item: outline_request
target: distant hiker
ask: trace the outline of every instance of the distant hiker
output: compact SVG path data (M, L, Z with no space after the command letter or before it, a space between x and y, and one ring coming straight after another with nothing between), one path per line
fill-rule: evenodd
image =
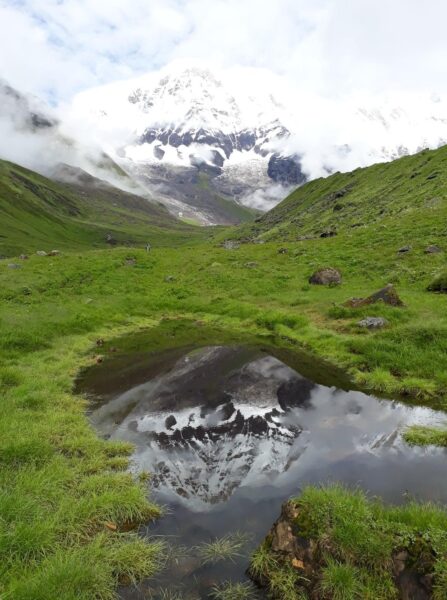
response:
M150 252L151 250L151 245L152 244L148 243L146 245L146 252Z

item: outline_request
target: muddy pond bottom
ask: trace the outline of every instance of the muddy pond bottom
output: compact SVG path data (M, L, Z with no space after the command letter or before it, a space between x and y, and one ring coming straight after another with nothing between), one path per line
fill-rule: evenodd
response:
M183 600L261 598L266 597L250 583L246 575L250 555L279 515L281 505L289 496L296 496L304 485L339 481L353 487L358 486L390 502L400 503L409 497L447 502L446 450L436 448L422 449L409 447L401 438L405 426L416 424L438 425L447 419L444 413L387 400L380 400L356 391L344 391L312 382L273 356L259 349L233 346L214 346L192 350L176 350L156 356L139 357L139 367L120 378L118 365L114 368L112 359L98 381L91 375L80 386L94 398L90 419L101 434L111 439L128 441L135 445L131 468L136 472L149 471L151 497L167 508L164 518L140 530L141 535L165 537L171 546L169 563L158 577L139 586L120 590L121 597L126 599Z

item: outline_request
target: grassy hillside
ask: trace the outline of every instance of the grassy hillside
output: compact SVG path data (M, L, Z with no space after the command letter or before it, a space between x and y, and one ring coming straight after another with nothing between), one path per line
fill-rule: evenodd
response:
M207 231L177 221L159 204L150 202L138 196L121 191L84 173L79 179L69 183L55 182L26 169L5 161L0 161L0 255L7 256L56 248L60 250L69 249L88 249L107 246L106 238L108 234L120 244L139 245L149 242L155 245L177 245L207 236Z
M239 228L235 236L249 239L298 241L303 238L315 238L332 233L355 237L359 231L369 231L378 238L381 234L389 238L393 237L396 244L413 242L412 236L417 235L417 244L447 236L445 221L447 210L447 146L434 151L425 150L416 155L405 157L390 163L379 164L349 173L337 173L329 177L315 180L299 188L270 212L257 219L255 223Z
M447 153L446 148L307 184L256 224L220 232L213 240L198 240L195 228L178 224L159 208L140 205L141 199L121 194L110 204L110 190L54 184L30 172L3 162L1 174L1 254L59 247L63 254L52 258L33 255L27 261L0 260L0 396L4 410L0 425L0 596L22 600L113 598L117 583L153 573L160 548L145 544L125 531L129 525L156 515L158 510L145 499L143 488L126 473L128 446L97 439L84 416L85 404L72 393L73 381L80 367L97 361L96 340L143 327L155 328L162 345L203 338L209 343L223 339L243 340L252 335L288 350L304 349L314 363L321 361L344 370L355 386L388 396L403 394L407 400L447 409L447 294L430 293L426 287L446 267ZM394 308L381 303L358 309L343 306L348 298L366 296L391 281L405 304ZM323 265L340 269L344 281L336 287L309 285L309 276ZM153 252L128 247L100 248L108 231L121 240L136 243L158 240ZM365 316L386 317L388 326L372 332L357 325ZM267 243L245 243L235 249L224 249L220 241L233 236L256 242L263 238ZM442 252L425 254L427 244L437 244ZM330 227L338 234L329 238L318 237ZM357 186L339 195L353 180ZM412 246L408 253L397 252L404 245ZM7 268L12 261L22 268ZM344 203L344 208L336 208L334 202Z

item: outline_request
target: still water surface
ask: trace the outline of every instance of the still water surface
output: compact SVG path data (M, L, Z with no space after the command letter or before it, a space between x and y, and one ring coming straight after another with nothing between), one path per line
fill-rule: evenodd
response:
M91 422L104 437L132 442L135 446L131 469L151 472L151 496L166 508L166 516L140 530L143 535L168 537L175 558L155 581L145 582L137 589L121 589L122 599L199 600L210 598L213 587L229 581L249 583L245 574L251 552L263 538L278 515L283 500L298 494L303 485L340 481L350 486L358 486L391 502L399 503L410 497L447 502L446 450L411 448L402 439L402 429L411 424L441 424L447 420L444 413L369 396L357 391L345 391L309 380L267 352L257 348L233 346L211 346L197 349L181 349L138 357L138 366L124 369L109 360L107 370L96 376L94 369L79 381L79 389L92 397ZM245 545L232 560L203 564L200 555L203 544L232 534L243 535ZM263 598L262 592L253 589L254 598Z

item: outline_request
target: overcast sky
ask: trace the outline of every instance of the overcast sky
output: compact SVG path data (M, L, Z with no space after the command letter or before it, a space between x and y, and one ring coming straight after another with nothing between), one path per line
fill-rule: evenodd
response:
M77 92L102 84L140 75L159 68L176 58L195 58L211 60L223 66L254 66L267 68L286 77L305 91L331 97L353 92L414 91L443 94L447 87L446 69L447 63L447 2L443 0L288 0L0 0L0 76L16 87L42 96L54 104L71 99Z

